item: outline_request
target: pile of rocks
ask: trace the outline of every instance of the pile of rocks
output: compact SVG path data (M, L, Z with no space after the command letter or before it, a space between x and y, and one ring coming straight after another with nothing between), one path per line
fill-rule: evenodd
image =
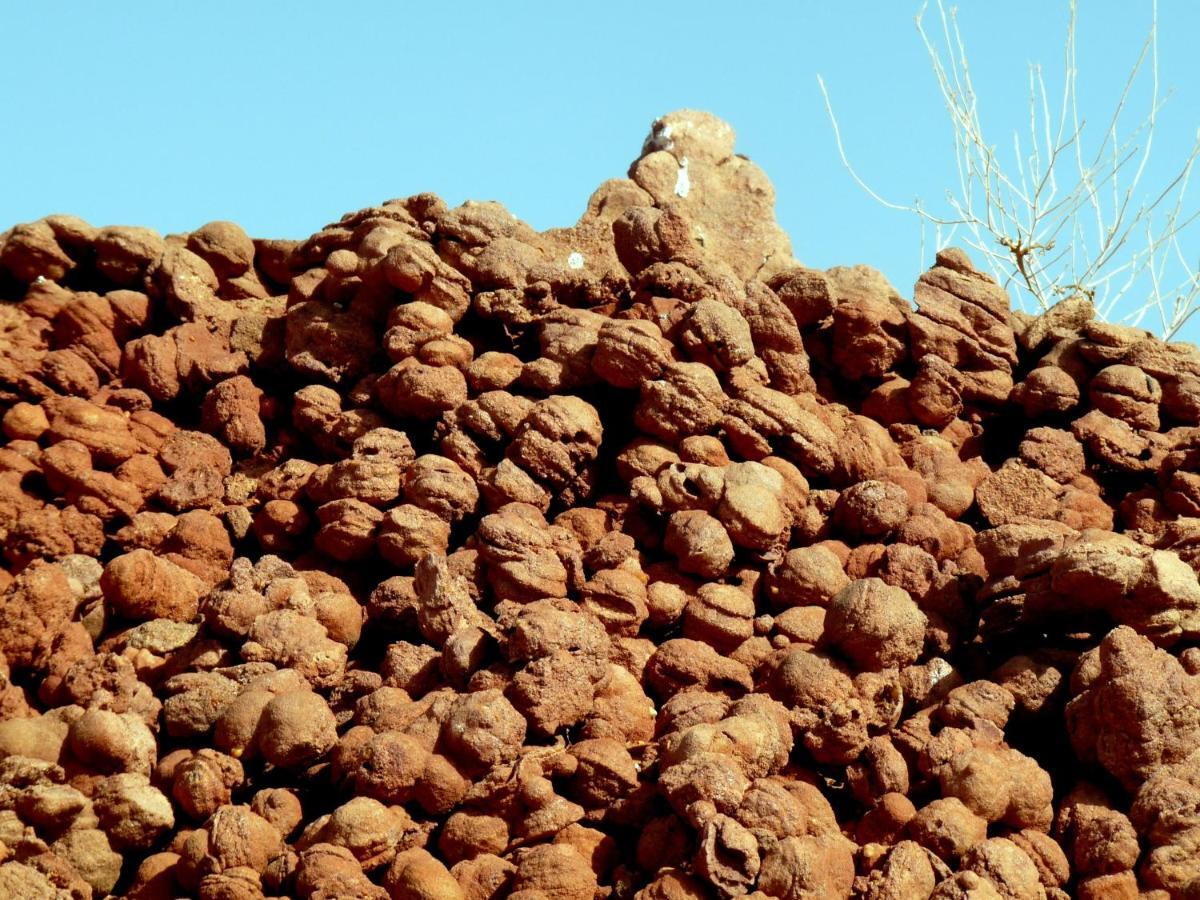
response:
M539 234L491 202L447 206L426 194L352 213L304 241L254 240L226 221L178 236L53 216L0 234L0 895L27 898L431 898L756 897L985 898L1195 896L1200 878L1200 351L1096 320L1086 299L1068 299L1038 318L1011 311L1005 291L955 249L941 252L908 301L866 266L816 271L793 260L762 171L733 151L733 130L708 114L684 111L659 119L627 178L602 184L577 226Z

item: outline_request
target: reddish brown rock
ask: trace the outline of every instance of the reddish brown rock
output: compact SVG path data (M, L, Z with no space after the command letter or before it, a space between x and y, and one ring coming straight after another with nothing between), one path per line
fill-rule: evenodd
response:
M799 266L774 218L771 184L735 148L732 128L707 113L683 110L659 119L627 175L602 184L575 225L539 233L492 201L451 207L427 193L352 212L301 241L255 240L228 221L174 236L53 216L0 233L0 894L25 897L392 898L1061 897L1194 896L1200 888L1196 738L1200 736L1200 352L1099 320L1086 297L1069 297L1037 317L1010 310L1006 292L956 248L942 249L909 300L870 266Z

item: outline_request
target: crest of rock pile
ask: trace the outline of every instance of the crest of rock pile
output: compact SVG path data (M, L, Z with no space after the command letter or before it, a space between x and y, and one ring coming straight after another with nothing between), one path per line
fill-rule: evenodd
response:
M588 900L595 898L1163 898L1200 896L1200 353L1095 319L1088 301L1070 298L1038 318L1011 311L1006 293L957 249L941 251L909 301L866 266L819 271L798 264L773 217L773 189L719 119L684 110L657 121L628 177L603 183L574 227L538 233L492 202L449 207L425 194L352 213L304 241L254 240L228 221L176 236L53 215L0 234L0 897L45 898Z

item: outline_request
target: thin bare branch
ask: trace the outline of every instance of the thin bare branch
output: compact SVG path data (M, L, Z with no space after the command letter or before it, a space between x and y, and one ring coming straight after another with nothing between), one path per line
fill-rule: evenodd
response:
M1167 184L1147 195L1142 184L1148 173L1160 113L1169 95L1160 91L1157 0L1152 0L1150 26L1095 146L1085 150L1086 119L1081 113L1078 91L1076 0L1068 0L1061 97L1054 108L1041 65L1031 65L1027 74L1027 135L1013 131L1011 170L986 137L968 55L955 10L936 0L938 29L926 29L927 5L922 5L914 21L951 123L958 188L946 191L945 203L953 218L933 215L919 201L907 206L886 201L863 180L850 164L824 81L819 81L843 166L866 193L887 208L916 214L921 223L921 253L924 260L925 227L932 226L938 248L954 238L973 250L999 283L1012 290L1018 303L1044 309L1066 294L1083 293L1093 299L1102 315L1138 322L1154 311L1164 334L1176 334L1200 304L1200 265L1191 265L1181 247L1181 237L1192 225L1200 225L1200 211L1185 203L1194 163L1200 156L1200 136ZM1146 112L1132 129L1123 128L1144 73L1150 84Z
M860 178L850 163L844 148L838 123L823 78L818 74L817 79L825 102L826 110L831 122L838 150L844 166L858 184L874 201L890 209L926 216L919 207L893 203L881 197L868 186L864 180ZM929 220L943 224L955 224L949 220L943 221L932 218Z

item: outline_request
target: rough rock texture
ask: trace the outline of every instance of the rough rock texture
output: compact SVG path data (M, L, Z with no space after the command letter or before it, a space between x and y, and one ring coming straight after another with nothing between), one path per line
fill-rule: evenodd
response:
M657 121L627 176L601 185L577 225L539 234L494 203L445 204L424 194L351 213L303 241L254 240L229 221L173 236L54 215L0 235L0 895L26 898L486 898L1197 897L1200 882L1200 351L1094 320L1090 302L1072 297L1038 317L1011 313L1004 291L954 248L941 251L908 300L865 265L818 270L798 264L773 217L770 182L735 149L732 128L708 114L682 110Z

